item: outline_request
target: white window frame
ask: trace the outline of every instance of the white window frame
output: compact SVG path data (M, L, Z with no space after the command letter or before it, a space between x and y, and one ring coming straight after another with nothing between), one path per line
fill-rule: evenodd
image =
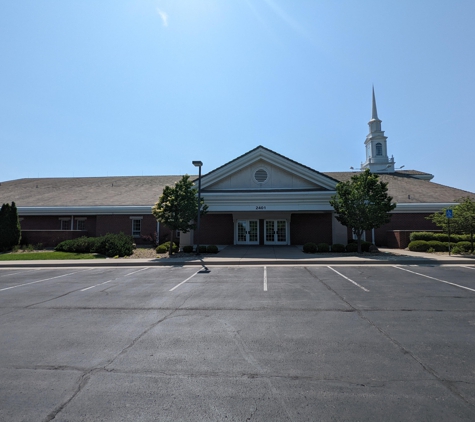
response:
M141 232L142 226L141 222L143 218L143 216L131 216L130 218L132 221L132 228L131 226L132 232L132 237L137 238L141 236ZM138 223L139 227L139 229L138 230L133 226Z
M86 218L76 218L76 230L82 231L86 230L86 228L85 224ZM84 227L82 228L79 227L80 223L84 225Z
M59 218L60 222L60 230L63 231L70 231L71 229L71 218Z

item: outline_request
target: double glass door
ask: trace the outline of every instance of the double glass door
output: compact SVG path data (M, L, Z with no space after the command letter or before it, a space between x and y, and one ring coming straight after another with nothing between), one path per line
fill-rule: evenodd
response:
M238 220L237 225L237 244L259 244L259 220Z
M287 244L287 220L265 220L265 244L273 244L277 245L280 244L284 245Z

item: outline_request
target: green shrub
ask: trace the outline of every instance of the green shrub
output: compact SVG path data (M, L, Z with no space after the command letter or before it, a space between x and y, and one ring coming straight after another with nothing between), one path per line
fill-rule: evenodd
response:
M170 247L170 241L168 241L166 242L161 244L157 246L156 251L158 253L164 253L169 251ZM179 248L177 244L175 243L173 243L172 250L173 252L177 252Z
M207 252L207 248L206 245L200 245L199 248L199 253L205 253Z
M369 252L370 247L372 244L371 242L365 241L361 241L361 248L362 252Z
M435 240L435 234L437 233L431 232L414 232L410 234L410 241L416 241L420 240L424 241Z
M414 240L416 241L411 241L408 246L408 248L410 251L421 252L426 252L430 247L430 246L427 241L421 240Z
M346 252L356 252L358 251L358 247L357 243L350 243L346 245Z
M444 233L434 233L433 239L430 240L434 240L442 242L448 242L449 239L448 234ZM453 238L453 235L451 235L451 238Z
M217 246L215 245L208 245L206 248L206 252L208 253L212 253L214 254L218 253L219 250Z
M55 247L55 251L67 252L80 253L90 253L95 252L96 248L96 244L99 238L88 238L84 236L79 238L71 240L67 240L60 243Z
M192 253L193 251L193 246L191 245L187 245L183 247L183 252L186 253Z
M331 246L331 251L334 252L340 253L345 251L345 246L342 244L340 244L336 243Z
M470 252L471 247L471 243L468 241L460 241L462 242L458 242L454 245L452 250L456 248L455 247L459 248L462 252Z
M96 239L96 243L94 248L94 252L110 257L119 256L119 257L128 256L132 255L134 247L133 237L123 234L125 233L113 234L110 233Z
M326 243L319 243L317 246L317 251L321 253L324 252L329 252L330 248L328 244Z
M315 243L311 242L308 242L303 245L303 252L306 253L316 253L317 251L317 246Z
M432 240L427 242L429 246L429 248L433 248L436 252L443 252L448 251L448 248L443 242L435 240Z

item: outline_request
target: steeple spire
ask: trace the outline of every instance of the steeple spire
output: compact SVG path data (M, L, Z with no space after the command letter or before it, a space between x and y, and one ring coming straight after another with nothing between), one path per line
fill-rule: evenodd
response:
M373 85L372 92L372 114L371 119L368 123L370 131L365 140L366 152L366 159L365 163L362 163L362 170L367 168L374 173L391 173L395 171L394 167L395 163L393 157L389 158L387 151L387 138L381 128L382 121L378 118L375 94Z
M377 109L374 90L374 86L373 84L372 93L372 120L379 120L377 113Z

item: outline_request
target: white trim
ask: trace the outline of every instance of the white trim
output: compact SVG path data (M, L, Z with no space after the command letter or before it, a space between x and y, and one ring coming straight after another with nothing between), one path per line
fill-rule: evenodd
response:
M143 216L131 216L128 218L135 220L142 220L143 218Z

